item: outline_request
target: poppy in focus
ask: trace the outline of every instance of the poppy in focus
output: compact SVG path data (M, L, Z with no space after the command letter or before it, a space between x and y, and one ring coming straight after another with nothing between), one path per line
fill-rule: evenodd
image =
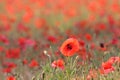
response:
M67 39L67 40L63 42L62 46L60 48L61 53L65 56L73 56L75 53L76 52L79 50L79 44L78 40L73 38L71 38Z

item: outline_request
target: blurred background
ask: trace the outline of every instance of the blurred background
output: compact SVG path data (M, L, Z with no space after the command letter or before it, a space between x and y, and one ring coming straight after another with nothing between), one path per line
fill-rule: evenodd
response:
M120 0L23 0L0 0L0 31L4 30L2 29L9 30L19 26L20 25L25 25L21 28L25 28L26 30L29 28L37 29L41 29L45 27L54 28L56 27L62 31L63 31L68 28L76 26L74 25L78 23L79 23L80 26L84 27L88 27L89 24L94 24L99 22L106 23L112 23L116 22L117 26L120 22Z

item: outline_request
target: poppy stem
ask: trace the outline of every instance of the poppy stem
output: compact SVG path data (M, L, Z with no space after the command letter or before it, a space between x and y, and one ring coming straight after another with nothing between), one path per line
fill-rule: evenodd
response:
M67 59L66 62L67 60L66 64L67 62L67 70L66 68L67 75L66 73L67 77L67 80L70 80L70 65L71 67L70 62L70 57L65 58Z

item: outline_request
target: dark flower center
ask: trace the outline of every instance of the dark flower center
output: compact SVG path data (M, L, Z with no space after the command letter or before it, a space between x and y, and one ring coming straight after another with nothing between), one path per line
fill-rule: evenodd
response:
M70 50L72 49L72 46L69 44L67 44L67 49Z
M104 48L104 43L100 43L100 47L103 48Z

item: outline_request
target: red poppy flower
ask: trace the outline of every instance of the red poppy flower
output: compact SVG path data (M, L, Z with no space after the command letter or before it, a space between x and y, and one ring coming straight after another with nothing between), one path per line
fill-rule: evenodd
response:
M119 40L115 38L114 37L111 41L111 44L116 45L118 44Z
M85 46L85 42L81 40L79 42L80 46L84 47Z
M57 38L53 36L49 36L48 35L47 40L53 43L56 43L57 42Z
M25 59L22 61L23 65L24 65L28 63L27 59Z
M1 42L7 45L9 44L9 42L8 38L4 35L0 35L0 42Z
M70 38L68 39L64 42L60 48L61 53L65 56L73 56L75 53L76 52L79 50L79 44L78 40L73 38Z
M64 68L64 61L61 59L58 60L53 62L51 66L55 68L57 68L57 67L63 70Z
M34 59L30 62L29 67L31 67L31 68L39 66L38 62Z
M103 74L107 74L113 71L114 71L114 67L113 67L111 62L106 62L102 63L102 68L100 69L100 73Z
M15 63L11 62L4 62L3 65L5 67L11 68L12 69L17 67L17 65Z
M18 43L22 50L25 50L28 46L32 46L32 47L36 45L36 42L34 40L25 38L26 37L21 37L18 39Z
M111 57L108 59L108 63L109 61L112 65L113 64L117 62L119 62L120 58L120 57L116 56L117 57Z
M11 73L12 72L12 68L3 68L2 71L4 73Z
M91 35L87 33L86 35L85 33L85 36L86 40L91 41L92 40L92 36Z
M20 49L18 48L13 48L6 51L6 57L9 58L17 59L20 58Z
M7 76L7 80L16 80L14 76L9 76L8 78Z

